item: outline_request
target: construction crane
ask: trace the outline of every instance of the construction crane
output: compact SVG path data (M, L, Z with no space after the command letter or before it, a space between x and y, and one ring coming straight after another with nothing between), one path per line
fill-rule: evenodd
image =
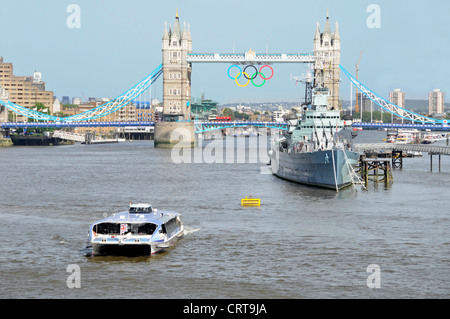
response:
M361 50L361 51L358 62L355 67L356 74L356 78L358 81L359 67L359 66L363 50ZM356 113L359 113L359 104L358 93L358 89L356 86Z

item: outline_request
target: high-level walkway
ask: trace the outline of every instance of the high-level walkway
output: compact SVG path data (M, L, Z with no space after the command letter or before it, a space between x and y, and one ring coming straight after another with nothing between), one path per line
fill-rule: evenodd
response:
M313 53L275 53L257 54L246 52L248 53L188 53L187 62L192 63L217 63L252 64L252 63L259 64L286 63L314 63L316 59Z

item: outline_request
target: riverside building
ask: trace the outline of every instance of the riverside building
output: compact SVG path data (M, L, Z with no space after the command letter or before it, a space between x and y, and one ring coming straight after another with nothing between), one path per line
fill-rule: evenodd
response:
M398 106L402 108L405 108L405 92L401 91L401 89L395 89L395 90L389 93L389 102Z
M28 108L33 109L36 103L42 103L46 108L42 111L52 114L53 112L53 91L45 91L45 83L42 79L41 73L37 71L31 76L15 76L13 73L13 64L9 62L4 62L3 57L0 57L0 85L8 91L10 101L17 104ZM14 113L14 120L20 122L27 121L27 117Z
M442 115L444 112L444 102L445 94L440 89L436 89L432 91L434 92L429 92L429 104L428 113L431 115Z

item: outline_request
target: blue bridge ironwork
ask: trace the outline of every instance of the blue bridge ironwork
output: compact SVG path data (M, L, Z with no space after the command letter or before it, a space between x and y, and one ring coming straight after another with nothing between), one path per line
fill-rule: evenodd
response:
M127 121L117 122L113 121L109 122L82 121L66 121L56 122L50 121L52 122L12 122L0 123L0 127L5 128L11 128L15 129L20 128L63 128L86 127L112 127L145 126L154 126L154 121Z
M13 129L22 128L63 128L86 127L119 127L154 126L156 122L150 121L127 121L117 122L113 121L109 122L85 121L64 121L56 122L50 121L48 122L12 122L0 123L0 127ZM198 133L229 128L244 127L250 126L271 128L285 130L287 129L287 123L281 122L250 122L236 121L234 122L194 122L195 132Z
M153 126L154 122L145 121L139 122L98 122L98 119L117 111L132 102L140 105L137 99L140 96L157 80L162 73L162 65L159 65L155 70L133 87L124 93L104 104L82 113L66 117L59 117L36 111L16 104L10 101L4 101L0 100L0 104L14 112L35 120L40 122L10 123L0 123L0 127L5 128L36 127L80 127L109 126ZM354 85L355 85L369 98L382 108L400 117L416 123L416 124L360 123L354 123L354 127L373 128L412 128L436 130L448 130L447 120L443 119L435 119L418 114L395 105L389 102L369 89L356 79L346 70L340 65L341 69ZM287 123L271 122L207 122L195 123L197 133L226 128L251 126L282 129L283 130L287 129ZM295 59L290 57L291 60L298 60L301 62L311 62L307 59L312 59L311 55L294 55ZM197 59L201 62L206 58L202 55L191 55L189 59ZM221 58L221 55L215 54L214 58ZM288 57L283 57L289 60Z
M81 121L64 121L62 122L12 122L0 123L0 127L13 129L22 128L64 128L87 127L133 127L154 126L156 122L150 121L127 121L117 122L113 121L109 122ZM287 130L288 123L282 122L254 122L236 121L230 122L194 122L195 126L195 132L199 133L230 128L245 127L249 127L249 126L274 129ZM403 124L399 123L376 123L356 122L351 125L355 128L372 129L415 129L422 130L443 131L450 130L450 126L443 124L421 124L407 123Z

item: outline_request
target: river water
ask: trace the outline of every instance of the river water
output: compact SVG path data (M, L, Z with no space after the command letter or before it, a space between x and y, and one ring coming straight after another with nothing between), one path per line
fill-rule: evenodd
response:
M435 155L431 173L429 155L404 160L403 169L394 169L392 186L370 183L367 191L358 186L337 192L293 184L266 173L266 163L174 163L171 150L153 148L153 141L135 141L116 144L45 147L0 147L0 224L2 228L0 251L0 298L263 298L450 298L450 216L449 205L450 158L443 156L440 173ZM86 255L85 242L90 223L108 214L126 209L130 202L150 202L154 208L181 212L187 233L171 250L152 257L91 257ZM362 131L355 142L380 142L386 132ZM261 207L240 207L240 199L246 196L261 197ZM68 284L74 264L78 268L78 287Z

